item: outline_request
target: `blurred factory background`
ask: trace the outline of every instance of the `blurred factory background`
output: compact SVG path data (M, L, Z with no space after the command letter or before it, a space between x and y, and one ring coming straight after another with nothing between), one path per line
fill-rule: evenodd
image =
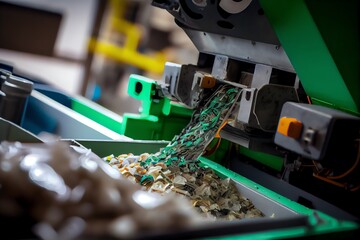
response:
M169 61L181 63L195 63L197 58L197 51L183 31L175 25L173 18L166 12L151 6L150 1L136 0L64 0L60 1L50 0L0 0L0 62L14 66L15 71L52 85L70 95L82 95L119 114L126 112L137 112L141 103L127 96L127 80L130 74L135 73L150 77L154 79L160 79L165 61Z

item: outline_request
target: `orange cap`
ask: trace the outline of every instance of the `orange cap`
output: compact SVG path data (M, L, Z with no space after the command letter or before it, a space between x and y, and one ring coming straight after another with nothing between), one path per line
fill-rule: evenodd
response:
M202 79L200 85L200 87L205 88L213 88L216 84L216 79L212 76L208 74L205 74Z
M302 129L302 125L303 126L301 122L295 118L282 117L279 122L277 132L286 136L296 139L300 138Z

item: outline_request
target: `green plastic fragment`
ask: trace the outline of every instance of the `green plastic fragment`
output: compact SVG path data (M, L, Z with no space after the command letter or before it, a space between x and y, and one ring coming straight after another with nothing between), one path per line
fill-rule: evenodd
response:
M143 175L140 181L140 184L143 185L149 182L153 182L154 180L153 176L149 175Z
M196 140L195 139L194 145L199 145L203 140L203 138L201 137L199 138Z
M195 163L191 163L190 165L189 163L189 168L191 172L195 172L198 168L198 165Z
M166 166L169 166L173 164L173 162L169 159L168 158L165 162Z
M178 165L180 167L185 166L186 165L186 161L184 157L181 157L179 162Z

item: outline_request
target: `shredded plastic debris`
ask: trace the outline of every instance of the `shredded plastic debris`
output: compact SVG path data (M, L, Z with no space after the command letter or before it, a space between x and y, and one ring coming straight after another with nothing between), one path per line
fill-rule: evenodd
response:
M257 217L262 217L263 215L252 203L251 201L240 194L235 185L229 178L221 179L212 169L200 166L198 162L192 162L193 168L191 171L187 164L182 166L172 165L167 166L159 163L153 165L143 166L141 164L146 158L130 154L126 155L123 154L117 157L111 156L104 159L113 167L118 170L125 176L133 182L137 183L143 186L144 191L161 193L163 195L173 192L183 195L189 198L193 206L204 216L211 219L219 219L230 220ZM135 163L127 164L127 158L136 159Z
M186 198L180 198L174 194L163 197L155 193L144 192L139 185L133 184L89 150L81 148L71 148L63 142L58 142L43 144L24 144L3 142L0 146L0 220L2 224L2 237L14 239L18 233L27 229L32 229L36 237L26 235L18 238L23 239L83 239L94 238L103 240L105 235L113 238L130 239L151 231L176 230L194 225L204 221L196 212ZM133 163L135 158L131 156L127 156L123 163L129 165L129 174L137 177L136 167L137 163ZM151 175L143 175L143 184L153 181ZM144 173L141 168L140 174Z
M234 184L230 179L222 179L210 168L202 167L198 159L202 154L207 146L213 139L217 131L222 124L228 117L234 105L240 94L240 90L230 86L221 86L210 98L205 100L206 104L195 111L188 126L165 147L155 154L151 154L145 153L139 156L135 156L132 154L123 154L116 157L112 155L104 158L110 165L132 181L141 184L144 190L151 192L157 192L163 194L174 192L188 197L191 201L194 207L201 213L209 218L218 219L225 219L229 220L254 217L260 217L264 215L252 204L250 200L241 195Z
M204 106L196 109L189 124L182 131L179 135L175 136L173 140L164 148L157 153L149 155L145 161L141 161L141 166L148 166L153 165L159 162L164 162L167 166L174 165L181 166L187 164L189 168L194 168L196 164L198 157L200 157L208 144L212 141L218 129L229 116L234 105L240 94L239 89L225 85L219 87L209 99L204 99L203 102L205 102ZM193 165L189 163L193 161Z

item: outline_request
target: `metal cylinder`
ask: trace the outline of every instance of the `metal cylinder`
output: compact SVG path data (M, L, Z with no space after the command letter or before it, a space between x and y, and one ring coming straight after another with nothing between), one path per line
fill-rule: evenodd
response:
M4 94L1 98L0 118L1 117L17 124L21 125L24 114L24 110L26 109L27 99L31 92L33 88L33 83L27 80L16 76L10 75L1 86L1 90Z

